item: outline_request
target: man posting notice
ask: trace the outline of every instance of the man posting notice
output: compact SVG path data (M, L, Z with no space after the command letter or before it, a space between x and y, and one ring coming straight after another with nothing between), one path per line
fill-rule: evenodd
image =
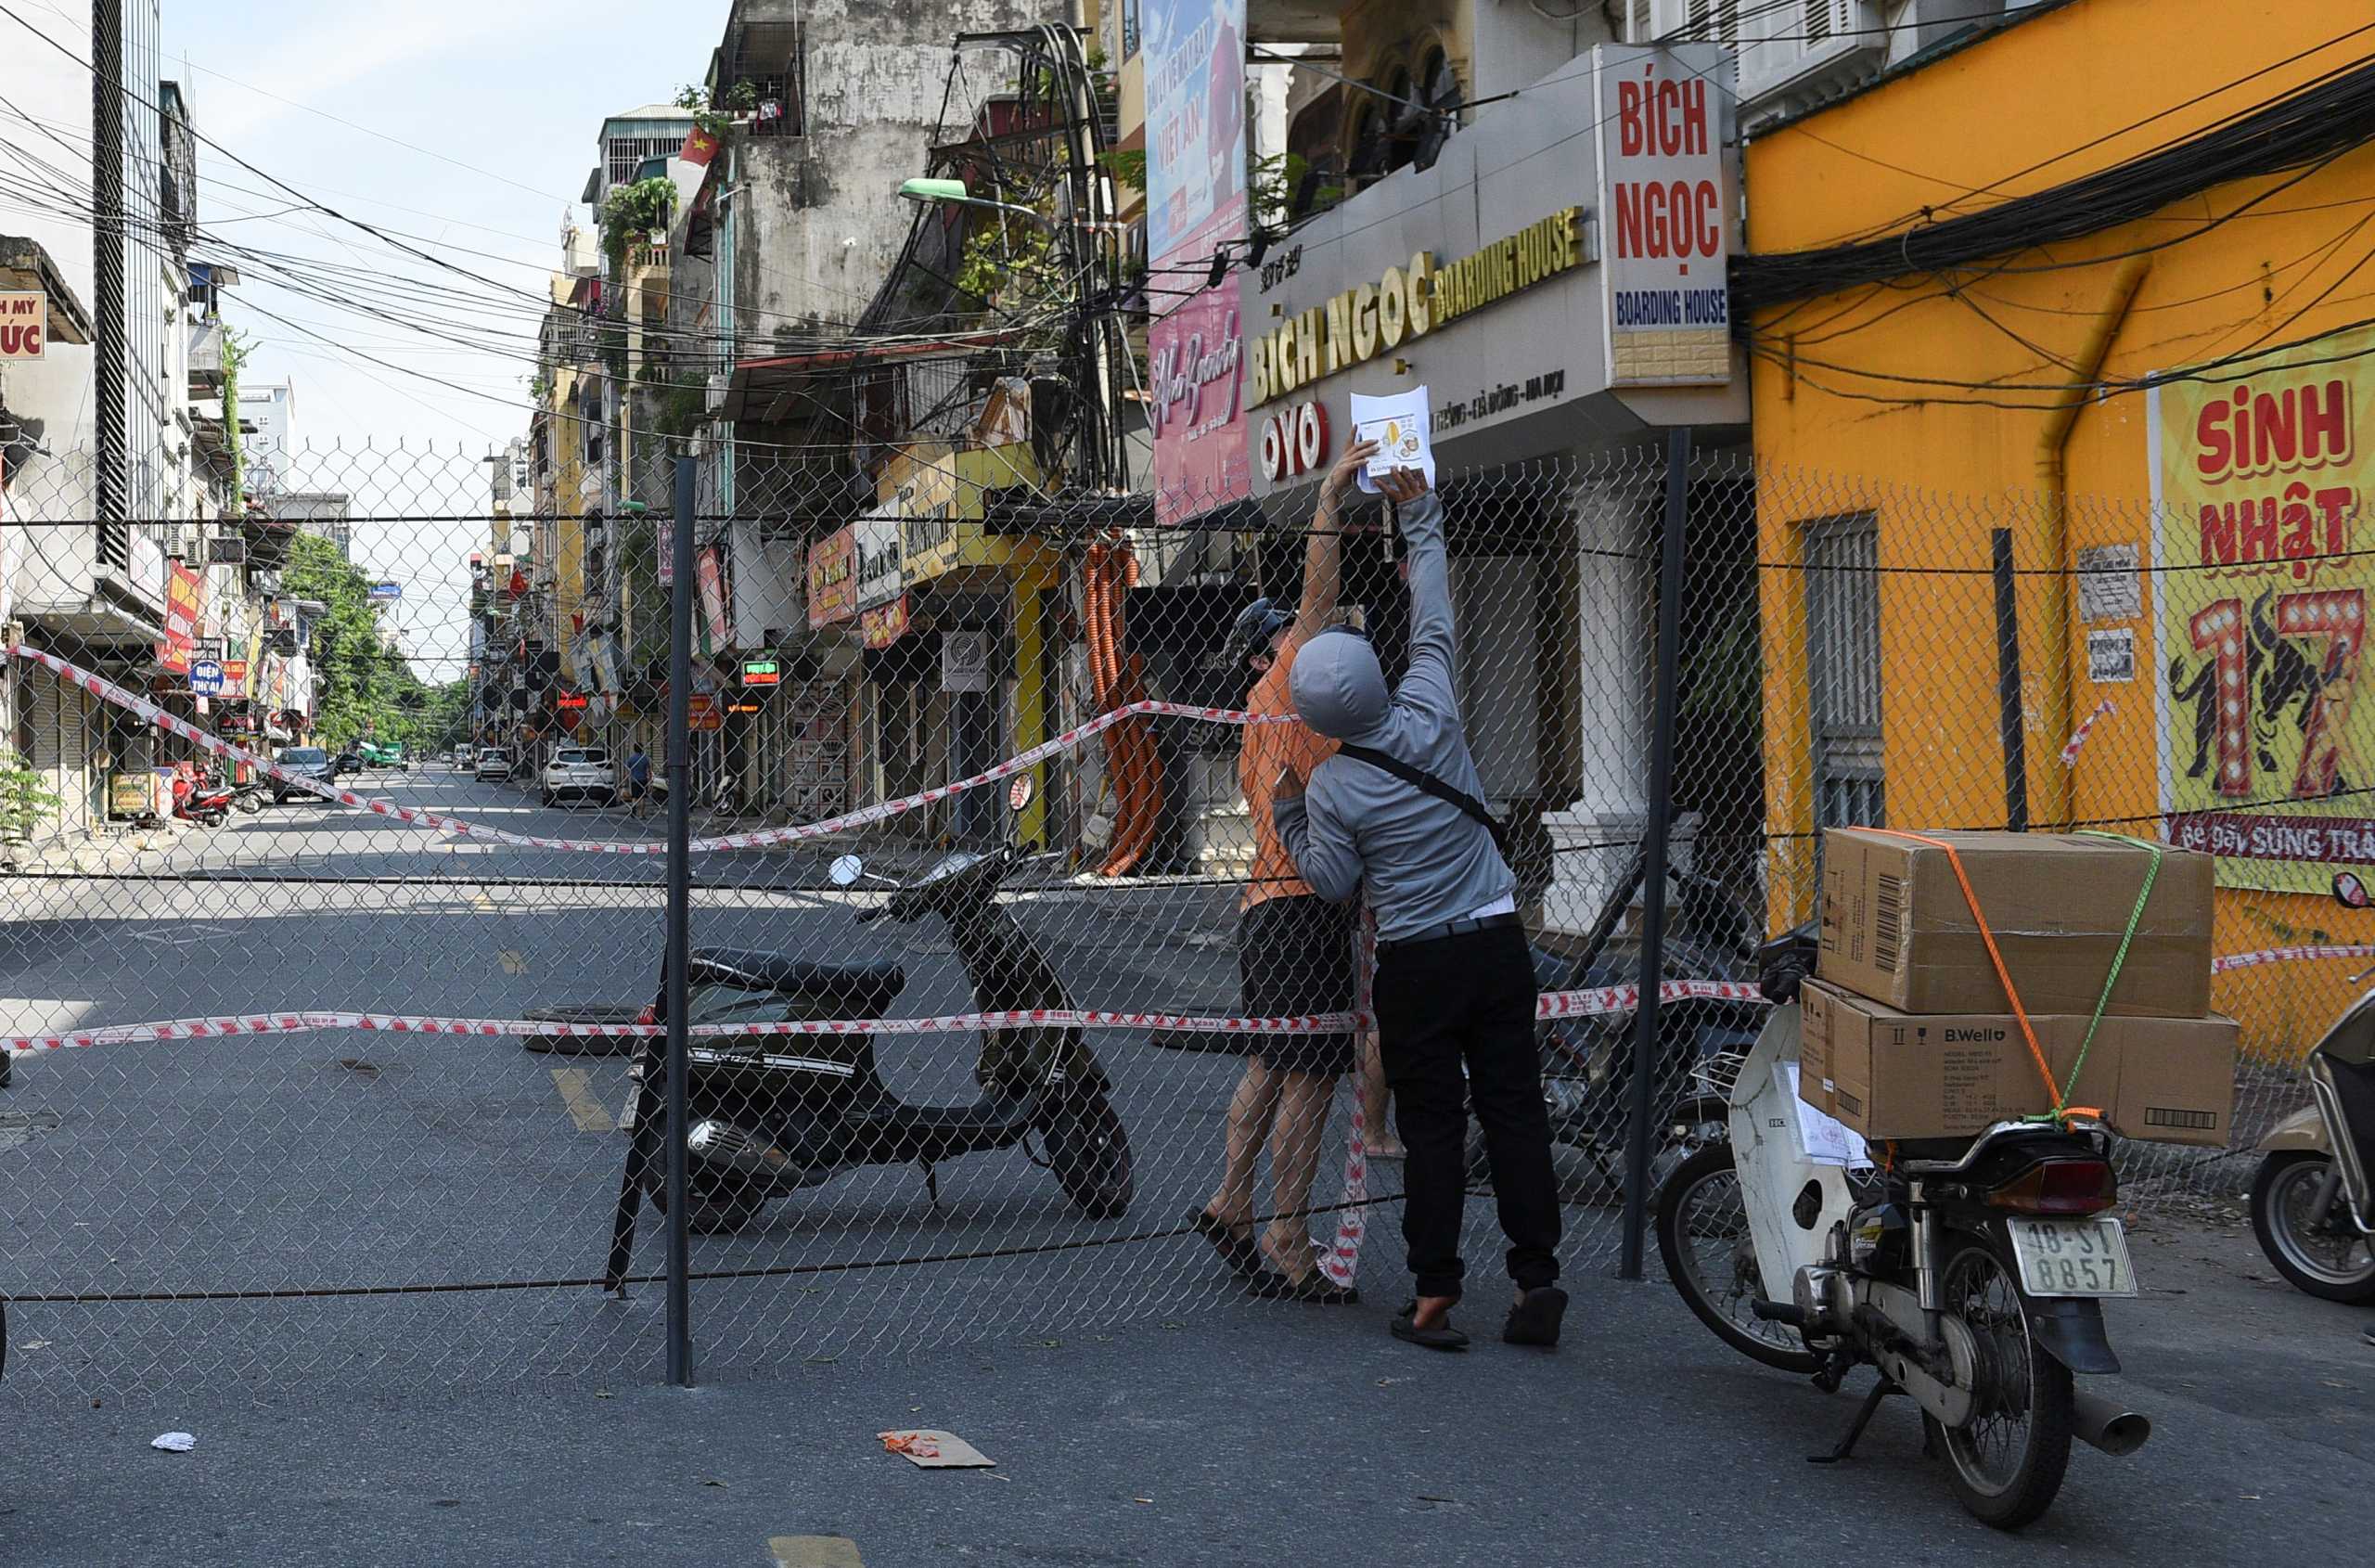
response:
M1411 601L1410 660L1400 688L1389 694L1376 654L1361 634L1339 627L1312 637L1294 662L1290 685L1296 710L1309 728L1342 744L1303 781L1289 770L1273 796L1276 826L1303 879L1321 897L1347 901L1366 883L1380 931L1374 997L1384 1064L1406 1154L1404 1227L1417 1297L1392 1324L1395 1336L1432 1349L1462 1350L1469 1341L1448 1322L1465 1274L1457 1245L1464 1204L1466 1109L1471 1099L1483 1132L1516 1298L1501 1335L1509 1343L1555 1347L1568 1298L1556 1285L1560 1223L1535 1033L1535 980L1497 827L1479 800L1483 784L1467 745L1456 688L1456 644L1442 504L1419 472L1398 469L1380 478L1406 546Z

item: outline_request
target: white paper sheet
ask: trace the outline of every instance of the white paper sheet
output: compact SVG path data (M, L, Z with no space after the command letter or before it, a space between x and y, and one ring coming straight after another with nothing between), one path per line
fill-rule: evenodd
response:
M1854 1168L1870 1166L1868 1146L1863 1137L1799 1097L1799 1064L1794 1060L1775 1064L1781 1089L1797 1112L1800 1143L1809 1163Z
M1350 394L1350 412L1354 427L1354 441L1377 439L1381 448L1358 477L1358 485L1364 493L1377 494L1376 476L1396 468L1419 469L1431 487L1437 473L1431 448L1431 412L1427 388L1422 385L1403 392L1379 396Z

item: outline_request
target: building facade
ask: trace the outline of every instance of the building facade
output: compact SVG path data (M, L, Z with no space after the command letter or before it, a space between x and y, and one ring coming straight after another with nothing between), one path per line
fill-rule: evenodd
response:
M1767 575L1762 608L1772 919L1786 923L1810 907L1817 829L1836 824L2093 826L2217 853L2219 950L2375 936L2326 894L2335 868L2366 861L2362 789L2375 734L2353 703L2375 395L2354 215L2375 172L2375 57L2345 6L2232 7L2199 0L2072 0L1901 69L1831 107L1777 123L1749 146L1752 249L1737 278L1754 364L1754 443L1763 477L1758 557L1798 569ZM2310 965L2281 987L2214 983L2254 1051L2279 1057L2312 1042L2346 996L2345 966ZM2052 96L2053 116L2008 121L1999 108L2014 93ZM1919 144L1907 169L1881 167L1848 150ZM2116 210L2090 205L2106 183L2126 192ZM2314 151L2285 150L2306 128Z

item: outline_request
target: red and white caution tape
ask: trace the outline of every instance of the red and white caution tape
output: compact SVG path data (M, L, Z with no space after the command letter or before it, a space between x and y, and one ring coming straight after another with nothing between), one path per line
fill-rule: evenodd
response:
M2116 711L2113 700L2107 697L2099 701L2096 708L2075 730L2060 752L2060 763L2066 767L2073 766L2080 752L2098 722Z
M45 651L19 644L8 649L15 656L40 663L71 684L212 753L251 767L296 790L428 829L520 847L626 855L665 855L665 840L597 841L557 839L520 833L366 796L297 774L169 713L153 700ZM892 817L1022 773L1134 717L1170 717L1226 725L1290 722L1290 715L1263 714L1145 699L1115 709L971 777L814 823L692 840L692 852L764 848L824 837Z
M1366 1119L1365 1076L1359 1062L1360 1050L1374 1029L1373 994L1376 945L1375 911L1363 907L1354 939L1355 1009L1361 1031L1354 1040L1356 1048L1353 1100L1338 1224L1334 1240L1317 1263L1322 1273L1337 1287L1350 1289L1355 1280L1361 1246L1365 1238L1367 1200L1367 1168L1368 1130Z
M352 1029L378 1033L495 1037L641 1038L664 1035L665 1024L452 1018L341 1010L307 1009L102 1026L45 1035L0 1035L0 1048L21 1053L102 1045ZM1196 1016L1157 1011L1071 1009L992 1010L905 1019L800 1020L690 1025L687 1035L694 1038L842 1035L899 1035L1046 1027L1108 1030L1130 1029L1194 1034L1303 1034L1348 1032L1367 1024L1360 1012L1272 1018ZM1546 1019L1624 1011L1636 1005L1637 987L1624 986L1587 991L1542 993L1536 1016ZM1676 981L1662 985L1661 995L1669 1001L1697 996L1757 1000L1755 986L1735 983Z
M2268 964L2298 961L2341 959L2375 959L2375 945L2303 945L2226 955L2214 959L2213 973L2223 973Z

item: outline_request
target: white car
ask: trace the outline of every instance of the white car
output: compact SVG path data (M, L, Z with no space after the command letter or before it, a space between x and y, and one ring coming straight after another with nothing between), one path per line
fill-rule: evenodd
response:
M507 748L488 746L479 749L475 755L472 769L474 778L481 781L503 781L510 777L513 767L511 756Z
M605 803L616 803L619 791L617 774L608 751L597 748L565 747L557 750L540 776L542 803L553 806L564 798L599 800Z

